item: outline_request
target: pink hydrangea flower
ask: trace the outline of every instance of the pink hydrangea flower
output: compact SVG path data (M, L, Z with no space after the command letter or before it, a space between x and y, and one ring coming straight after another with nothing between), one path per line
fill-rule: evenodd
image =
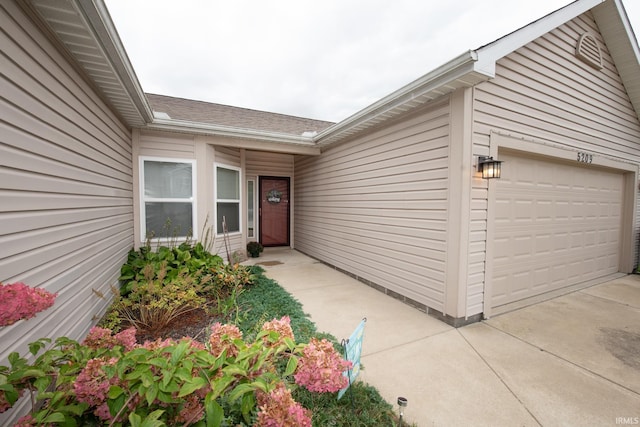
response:
M175 422L181 425L191 425L203 419L205 411L203 403L204 397L194 393L183 398L184 402L181 410L175 418Z
M29 414L20 418L14 425L14 427L29 427L36 426L38 425L37 421L33 418L31 414Z
M218 356L225 350L227 350L227 356L235 357L238 353L238 349L232 341L236 339L242 339L242 333L235 325L223 324L216 322L211 328L211 334L209 339L210 351L214 356Z
M290 390L288 390L282 382L274 390L267 394L260 392L257 397L259 409L256 427L312 427L311 413L292 398Z
M154 341L146 341L140 346L148 350L153 350L168 347L176 344L176 341L170 338L169 338L162 340L163 339L158 339Z
M319 340L316 338L312 338L308 345L303 350L303 354L299 361L296 373L294 376L296 384L303 386L313 392L335 392L340 390L347 386L348 382L348 378L342 373L352 366L352 362L344 360L329 341L325 339Z
M110 420L111 418L106 402L107 394L111 385L117 384L118 380L117 376L109 379L102 367L106 365L113 365L117 362L117 358L111 358L107 360L99 358L89 360L77 377L73 385L74 391L79 402L86 403L91 407L95 407L94 414L104 420Z
M118 345L123 347L127 351L134 349L137 345L136 336L137 330L133 326L114 335L110 329L108 329L97 327L93 327L82 343L83 344L93 349L106 348L111 349Z
M137 331L135 327L131 327L124 330L114 335L114 337L118 344L123 346L126 351L129 351L135 348L137 345L136 335Z
M0 326L8 326L22 319L26 320L34 317L37 313L45 310L53 305L58 293L52 294L45 290L40 288L32 288L20 282L6 285L0 283Z
M274 319L268 322L265 322L261 329L264 331L271 331L275 332L279 334L279 339L273 343L269 343L267 337L264 337L263 340L265 344L273 347L277 347L283 343L283 339L286 338L294 339L294 335L292 329L290 325L290 320L289 316L283 316L280 320Z

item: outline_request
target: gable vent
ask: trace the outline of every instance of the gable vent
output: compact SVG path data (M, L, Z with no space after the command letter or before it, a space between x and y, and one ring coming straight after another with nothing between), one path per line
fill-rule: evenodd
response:
M576 56L584 62L593 67L599 70L603 68L603 61L601 51L597 40L591 33L584 33L579 40L576 49Z

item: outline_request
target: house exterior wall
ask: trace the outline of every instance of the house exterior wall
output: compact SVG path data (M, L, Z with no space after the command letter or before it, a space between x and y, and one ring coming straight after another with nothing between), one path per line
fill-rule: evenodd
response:
M34 318L0 329L0 363L5 364L10 352L27 353L27 344L41 337L66 336L80 340L103 314L110 301L110 286L117 284L120 268L133 244L132 172L131 133L93 90L13 1L0 3L0 49L2 68L0 80L0 249L0 280L4 283L22 282L58 294L55 305ZM13 415L4 414L1 425Z
M214 226L215 216L214 188L215 182L215 164L241 169L240 183L241 193L241 233L230 233L226 244L222 234L215 235L211 250L227 260L227 250L231 256L235 251L245 251L247 218L246 203L246 180L261 175L293 176L293 155L256 151L226 146L229 141L222 137L195 135L147 130L135 130L133 139L134 145L134 155L135 159L151 157L158 159L184 159L195 160L196 170L196 223L194 233L195 239L203 239L205 231ZM141 234L140 211L140 194L136 189L135 200L135 208L136 246L144 244ZM137 159L134 163L134 188L140 188L139 162ZM238 141L231 141L232 146Z
M450 121L448 98L391 125L339 145L330 147L318 157L295 157L295 247L302 252L348 272L376 286L383 287L390 293L408 298L408 302L442 311L444 307L444 287L447 239L448 167Z
M626 170L627 187L625 216L634 215L635 206L628 206L636 200L637 167L640 162L640 123L592 16L590 12L582 15L512 53L499 61L496 78L474 87L473 116L473 156L497 155L502 142L514 140L518 150L540 153L551 150L575 161L577 150L592 153L605 166L616 167L616 163ZM474 178L472 192L471 233L469 249L469 272L467 284L467 314L472 315L483 310L484 279L490 273L484 269L485 262L490 269L491 223L489 210L492 205L491 182ZM586 31L591 32L598 40L604 61L604 69L598 70L584 63L574 55L578 39ZM622 239L632 239L637 233L637 218L629 220L628 235ZM623 242L627 247L636 246ZM622 271L628 272L628 264Z
M253 151L247 150L246 155L247 168L246 173L247 178L254 178L261 175L263 176L294 177L294 156L290 154L275 153L259 151Z

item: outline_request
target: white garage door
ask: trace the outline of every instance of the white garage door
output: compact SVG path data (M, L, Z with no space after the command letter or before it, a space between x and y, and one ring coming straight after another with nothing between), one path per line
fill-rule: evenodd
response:
M501 153L499 158L503 161L502 178L496 181L495 230L491 306L496 307L618 272L619 268L623 185L623 175L608 170L566 162L554 162L544 158L529 158Z

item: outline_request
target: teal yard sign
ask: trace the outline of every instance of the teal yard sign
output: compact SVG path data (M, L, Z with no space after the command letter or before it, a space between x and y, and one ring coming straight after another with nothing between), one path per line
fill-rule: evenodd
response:
M343 389L339 391L337 399L339 399L345 394L349 387L355 380L359 374L361 365L360 362L362 350L362 345L364 333L364 327L366 323L366 318L364 318L356 328L349 338L349 339L341 341L345 352L345 359L352 362L352 368L344 372L344 376L348 376L349 384Z

